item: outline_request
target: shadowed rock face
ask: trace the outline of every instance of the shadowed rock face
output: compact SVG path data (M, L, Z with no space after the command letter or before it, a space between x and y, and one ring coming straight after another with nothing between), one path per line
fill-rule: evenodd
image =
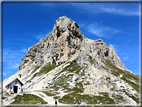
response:
M22 69L33 62L35 62L39 67L42 63L46 63L50 62L55 65L61 64L62 63L66 61L73 55L76 53L77 55L77 59L78 65L83 66L87 64L87 65L91 65L90 64L89 56L98 60L103 61L104 59L108 59L115 62L115 65L124 70L127 70L123 63L120 59L116 53L114 48L110 44L108 48L106 44L102 39L94 40L86 39L80 30L79 27L76 22L71 19L70 19L65 16L61 16L55 23L52 32L46 36L47 37L41 39L38 43L29 48L27 53L26 54L23 58L21 63L20 64L19 68Z

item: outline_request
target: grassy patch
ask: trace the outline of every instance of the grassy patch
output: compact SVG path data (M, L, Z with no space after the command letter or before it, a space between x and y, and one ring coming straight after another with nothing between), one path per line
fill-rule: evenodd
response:
M52 98L56 99L55 100L60 98L60 96L56 96Z
M63 88L64 91L68 92L73 91L75 93L82 93L84 89L83 86L84 85L80 82L75 84L75 87L71 88L69 87L69 83L66 82L71 80L69 79L71 78L67 78L68 76L71 77L72 77L72 74L70 74L67 76L62 76L57 79L52 83L49 84L49 88L52 88L57 91L59 88Z
M128 72L124 73L126 74L123 74L122 78L120 79L122 79L130 85L138 92L140 92L139 87L140 87L139 82L139 77L135 75ZM137 84L133 82L132 82L128 79L132 79L137 82Z
M29 82L30 84L31 80L29 80L25 83L28 83Z
M49 63L41 69L38 75L40 75L45 74L52 70L59 65L56 65Z
M112 79L110 77L106 77L106 80L110 81Z
M118 95L114 94L112 94L112 96L115 100L116 98L116 103L125 102L126 101L123 97L123 96Z
M32 74L37 70L40 66L35 66L34 71L33 69Z
M118 77L121 73L122 74L124 75L120 78L122 79L130 85L138 92L139 92L139 85L138 86L139 83L139 76L136 75L128 72L126 71L124 71L115 66L115 65L108 60L106 60L105 64L110 68L111 68L112 73L111 71L111 73L116 76ZM138 83L138 84L134 84L136 83L130 81L129 79L132 79Z
M38 73L35 73L31 79L31 81L34 77L38 76Z
M73 60L71 63L70 61L70 65L66 66L63 70L55 75L56 76L60 75L62 72L66 71L73 72L77 70L79 70L81 69L81 67L77 65L76 60L78 59ZM76 71L78 72L80 71ZM55 79L55 78L54 77L54 79Z
M48 96L54 96L55 94L50 91L41 91L44 93Z
M35 104L39 103L44 104L48 104L48 103L44 101L44 100L37 96L29 94L23 94L23 96L19 95L18 95L16 99L15 97L15 101L10 104Z
M88 80L85 84L84 82L84 85L90 85L90 82Z
M5 96L11 96L11 94L5 94Z
M92 64L98 64L98 62L90 56L89 55L89 59L91 63Z
M60 65L56 65L49 63L45 66L43 67L42 68L38 73L35 73L31 79L31 81L34 77L38 76L42 76L40 75L45 74L52 70L56 67ZM38 69L38 67L35 68Z
M112 73L111 71L111 73L116 76L118 77L119 75L125 73L125 72L117 67L112 63L108 60L106 60L105 65L110 68L111 68Z
M60 103L69 104L75 104L75 101L73 97L68 94L68 95L63 96L63 97L58 100Z
M101 104L99 103L106 104L115 104L114 100L109 97L107 93L100 93L104 95L102 96L96 96L82 95L73 93L69 93L71 94L68 94L64 96L58 100L60 103L69 104L75 104L77 100L80 100L88 104Z
M76 59L74 60L71 62L70 61L70 65L66 66L63 70L56 74L54 78L53 79L53 83L50 83L48 88L52 88L57 91L59 88L65 88L63 90L69 91L73 90L73 91L77 89L78 92L78 88L74 88L72 89L69 88L69 83L66 82L68 81L72 82L72 79L74 75L73 73L79 74L82 75L80 73L81 67L77 65L76 60L78 59ZM69 71L67 72L71 74L67 75L63 74L61 76L57 78L57 76L58 76L62 73L66 71ZM78 87L80 87L78 85L80 84L77 84Z
M98 100L103 104L115 104L114 100L113 99L109 97L108 93L104 92L99 93L103 96L97 96L97 100Z
M73 91L75 93L82 93L84 89L83 86L82 82L78 82L80 83L76 83L74 88L73 89L69 89L69 91Z
M136 101L137 104L139 104L139 98L137 98L134 96L130 94L124 90L123 92L125 92L125 94L131 98L135 101Z
M89 61L90 59L91 64L93 64L93 60L91 56L89 56Z
M136 84L128 80L124 77L120 78L122 79L130 85L138 92L139 92L139 85Z
M101 65L101 69L102 68L106 70L109 70L109 68Z

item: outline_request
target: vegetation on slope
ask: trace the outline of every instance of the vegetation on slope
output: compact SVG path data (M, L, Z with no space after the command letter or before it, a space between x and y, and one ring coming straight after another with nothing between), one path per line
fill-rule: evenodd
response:
M53 90L45 90L41 92L45 93L47 96L57 96L55 95L60 93Z
M48 88L52 88L56 91L58 91L60 87L65 92L66 92L70 93L66 95L61 98L59 96L55 96L55 99L58 98L60 103L71 104L75 104L77 99L79 100L80 99L86 103L89 104L116 104L121 102L125 102L125 101L122 96L118 95L113 95L113 99L109 97L108 93L99 93L102 95L98 96L83 95L79 94L82 93L84 90L82 82L83 81L77 82L78 81L76 80L80 78L76 78L75 83L75 87L73 87L71 88L69 83L68 81L72 82L72 77L73 79L74 74L79 74L81 69L82 69L81 67L77 65L76 60L74 60L70 63L71 64L67 66L61 71L55 75L55 78L53 78L53 83L50 83ZM113 64L109 61L107 60L105 64L108 65L106 66L111 68L112 75L113 74L118 77L121 74L128 73L118 68ZM133 98L137 103L137 98ZM107 80L108 80L112 79L108 77ZM94 62L93 58L92 60L92 64ZM64 72L67 72L67 74L65 73L64 75ZM138 79L136 78L134 77L134 79ZM61 74L62 72L62 76Z
M69 84L68 81L73 82L72 79L74 75L73 73L79 74L78 73L80 72L81 68L81 67L77 65L76 60L77 59L73 60L73 61L69 63L71 64L67 66L61 71L55 75L55 78L53 78L53 83L49 83L49 87L46 88L53 88L56 92L59 88L63 88L64 91L68 91L68 92L72 91L77 92L81 92L79 93L83 92L83 86L81 82L80 83L76 83L75 87L71 88L70 86L69 88ZM64 74L61 75L61 73L66 72L64 71L68 72L68 75Z
M22 95L18 95L15 99L15 101L10 104L35 104L39 103L44 104L49 104L46 102L41 98L37 96L29 94L24 94L21 96Z
M106 60L105 65L106 63L106 67L102 67L108 70L110 67L111 69L111 73L117 77L121 76L120 75L120 74L124 76L120 77L120 78L130 85L133 89L135 89L139 94L140 90L139 87L140 89L139 80L139 76L138 76L127 71L124 71L115 66L115 65L108 60ZM124 93L135 101L137 102L135 103L139 103L139 99L138 96L136 96L132 95L127 92L125 91L127 90L123 90L123 92L126 92Z
M97 59L95 59L90 56L89 55L89 59L91 63L91 64L98 65L98 62L95 60Z
M108 93L99 93L102 95L98 96L85 95L81 95L76 93L72 93L68 94L64 96L58 100L60 103L69 104L75 104L77 100L81 100L81 102L84 102L88 104L115 104L114 100L108 96Z
M35 73L31 79L31 81L34 77L38 76L42 76L40 75L45 74L52 70L59 65L56 65L49 63L45 66L41 68L43 69L40 70L40 72ZM38 67L34 68L37 69L38 69Z
M34 69L31 74L32 74L41 66L35 66Z
M40 75L45 74L52 70L59 65L56 65L49 63L41 69L38 75Z
M123 96L120 95L116 95L114 92L112 95L113 99L115 99L115 103L121 103L126 101Z
M133 96L135 95L130 94L124 90L122 91L126 93L125 94L131 98L135 101L136 101L137 104L139 104L139 98L137 97L136 96L137 95Z
M127 71L124 71L120 69L113 64L108 60L106 60L105 64L107 65L105 66L111 68L111 73L116 76L117 76L117 77L121 75L119 74L123 74L124 75L120 78L122 79L131 86L138 92L139 92L139 86L140 88L139 81L139 77L134 74L131 73ZM133 80L137 83L135 83L130 80Z

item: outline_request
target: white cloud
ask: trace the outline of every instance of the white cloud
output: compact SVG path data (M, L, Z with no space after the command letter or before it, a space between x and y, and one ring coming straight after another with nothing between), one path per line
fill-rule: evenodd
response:
M28 49L25 48L21 49L21 51L22 52L26 53L28 51L26 50Z
M124 56L122 59L123 61L127 61L129 57L128 56L129 55Z
M17 50L3 49L3 73L4 79L6 76L6 78L17 71L18 69L19 71L19 66L21 61L22 61L23 56L26 54L27 50L26 48L22 48L22 49Z
M20 50L14 50L4 49L3 52L3 59L4 71L6 69L7 70L14 69L18 69L19 67L20 62L21 62L23 57L27 51L27 50L28 49L24 48Z
M90 11L93 16L92 12L93 13L107 13L119 15L128 16L139 16L139 5L133 4L128 4L126 5L123 3L124 4L120 3L79 3L81 4L74 3L69 4L71 5L81 9L82 10L84 10L81 12L86 12L90 14Z
M18 69L19 67L19 65L20 63L10 61L8 64L8 67L6 68L13 69Z
M127 8L129 9L123 7L119 7L109 6L110 5L107 6L103 5L105 6L101 6L100 10L101 10L108 13L120 15L133 16L139 16L139 7L138 10L134 9Z
M122 32L123 31L118 30L118 29L106 26L103 26L96 23L88 25L86 29L89 31L87 32L89 32L96 35L96 36L100 37L109 38L114 35Z
M8 71L4 71L6 72L3 72L4 77L5 76L10 74L14 72Z
M79 27L84 27L86 24L87 23L78 23Z
M36 35L35 37L38 41L39 40L47 35L43 34L38 34L40 35Z
M38 40L41 40L39 39L46 37L50 32L51 34L51 30L49 33L49 31L46 33L40 33L36 35L34 35L32 36Z

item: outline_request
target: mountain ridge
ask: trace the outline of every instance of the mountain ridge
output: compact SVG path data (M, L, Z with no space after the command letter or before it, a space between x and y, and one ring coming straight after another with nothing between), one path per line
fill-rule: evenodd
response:
M28 51L22 60L19 66L20 69L24 68L24 64L28 63L26 64L32 63L32 60L35 59L37 64L37 65L41 65L41 63L45 60L44 55L48 53L46 50L46 49L50 51L50 56L52 56L50 63L55 63L55 65L59 65L56 63L60 63L63 62L58 59L58 61L54 61L56 60L55 57L60 57L63 59L65 59L62 61L66 61L70 55L71 54L75 53L76 51L80 49L80 45L81 45L84 38L85 42L86 43L87 43L84 37L84 36L80 30L79 27L75 21L73 21L65 16L63 16L56 20L55 24L51 33L46 36L46 37L41 39L38 43L28 49ZM122 69L124 69L128 71L121 60L120 59L116 53L115 50L111 44L107 47L106 47L106 43L104 43L102 39L98 39L98 40L95 41L95 40L92 42L97 42L91 45L103 45L102 48L106 48L105 50L103 49L103 51L109 52L104 55L108 54L108 57L114 61L115 63L116 61L116 65ZM56 52L54 56L53 57L54 52L52 51L58 51L60 52ZM71 42L77 42L80 44L73 43ZM41 51L39 50L43 48L44 48L43 51ZM64 53L63 58L60 56ZM73 48L71 49L65 49L67 48ZM29 55L31 57L28 59ZM36 53L34 52L39 51ZM60 54L62 54L61 55L57 55ZM75 37L75 41L74 39ZM47 40L49 39L49 41ZM40 44L41 42L41 46ZM67 50L67 54L66 52ZM48 44L47 42L48 41ZM45 42L47 43L44 43ZM60 47L61 46L63 47ZM45 48L46 47L48 48ZM61 48L63 49L60 49ZM62 51L64 52L61 52Z
M48 34L45 38L40 39L38 43L29 48L27 53L23 58L19 66L19 70L14 74L5 80L3 81L4 87L3 92L5 92L7 83L11 80L16 77L20 74L22 75L21 80L24 84L23 88L25 92L30 93L29 92L33 94L38 91L42 93L48 93L47 96L51 95L54 99L58 99L60 104L75 104L75 100L80 99L86 104L126 104L136 105L140 104L140 94L139 85L140 87L139 77L133 74L132 71L128 70L117 54L115 50L111 44L107 47L106 43L102 39L94 40L89 39L84 36L80 30L76 22L71 19L67 18L66 16L62 16L57 19L54 25L52 32ZM40 97L44 99L42 96L38 95ZM58 93L56 95L52 93Z

